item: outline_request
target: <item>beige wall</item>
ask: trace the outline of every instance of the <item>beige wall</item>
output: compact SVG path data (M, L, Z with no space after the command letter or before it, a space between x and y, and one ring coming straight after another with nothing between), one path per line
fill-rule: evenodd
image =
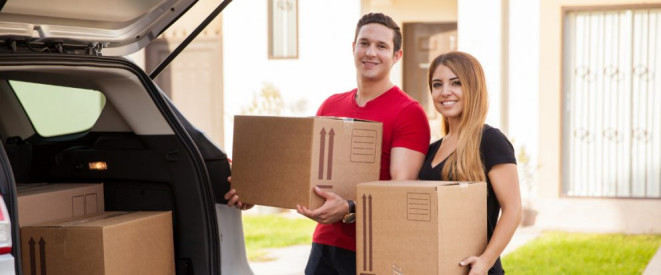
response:
M189 44L155 80L189 121L204 132L217 144L223 147L224 143L223 114L223 86L221 24L221 16L218 16ZM216 8L219 1L207 0L201 0L161 35L157 40L152 42L146 52L146 67L150 73L168 55Z
M362 12L365 13L372 11L382 12L391 16L400 23L403 22L452 22L457 20L457 0L362 0Z
M561 194L561 161L562 119L561 115L562 75L562 14L563 8L594 6L630 6L634 4L659 4L661 1L601 0L542 0L540 4L541 15L540 32L540 54L539 111L540 115L539 126L539 198L537 208L539 209L538 224L544 227L555 228L593 230L633 232L661 232L661 199L609 199L563 198Z

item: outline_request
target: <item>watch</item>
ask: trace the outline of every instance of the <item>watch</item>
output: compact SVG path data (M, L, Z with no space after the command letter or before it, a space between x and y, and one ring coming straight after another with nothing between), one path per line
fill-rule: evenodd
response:
M354 201L351 200L347 200L348 206L349 204L349 209L348 213L345 214L342 220L343 223L347 224L354 223L355 221L355 205Z

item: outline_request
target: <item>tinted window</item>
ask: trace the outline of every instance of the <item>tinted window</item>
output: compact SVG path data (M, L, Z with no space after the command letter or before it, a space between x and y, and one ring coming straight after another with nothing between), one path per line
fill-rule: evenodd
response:
M84 89L17 81L9 81L33 125L37 133L44 137L50 137L64 135L86 131L90 129L97 120L105 104L106 100L103 94L97 91Z

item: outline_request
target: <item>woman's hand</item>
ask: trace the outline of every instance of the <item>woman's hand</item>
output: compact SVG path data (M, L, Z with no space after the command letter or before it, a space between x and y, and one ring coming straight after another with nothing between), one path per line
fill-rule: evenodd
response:
M243 202L239 201L239 197L236 193L236 189L230 189L224 196L224 197L227 201L228 199L227 206L231 207L235 207L241 210L246 210L250 209L255 205L253 204L241 203ZM228 177L228 181L231 185L231 177Z
M465 266L470 265L470 270L469 275L482 275L487 273L489 268L488 263L487 265L486 261L479 257L473 256L471 256L459 262L461 266Z

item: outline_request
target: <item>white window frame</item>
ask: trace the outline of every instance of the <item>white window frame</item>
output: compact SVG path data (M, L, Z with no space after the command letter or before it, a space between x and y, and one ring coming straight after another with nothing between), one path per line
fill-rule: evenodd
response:
M298 35L298 0L268 0L268 55L269 59L297 59L299 50Z

